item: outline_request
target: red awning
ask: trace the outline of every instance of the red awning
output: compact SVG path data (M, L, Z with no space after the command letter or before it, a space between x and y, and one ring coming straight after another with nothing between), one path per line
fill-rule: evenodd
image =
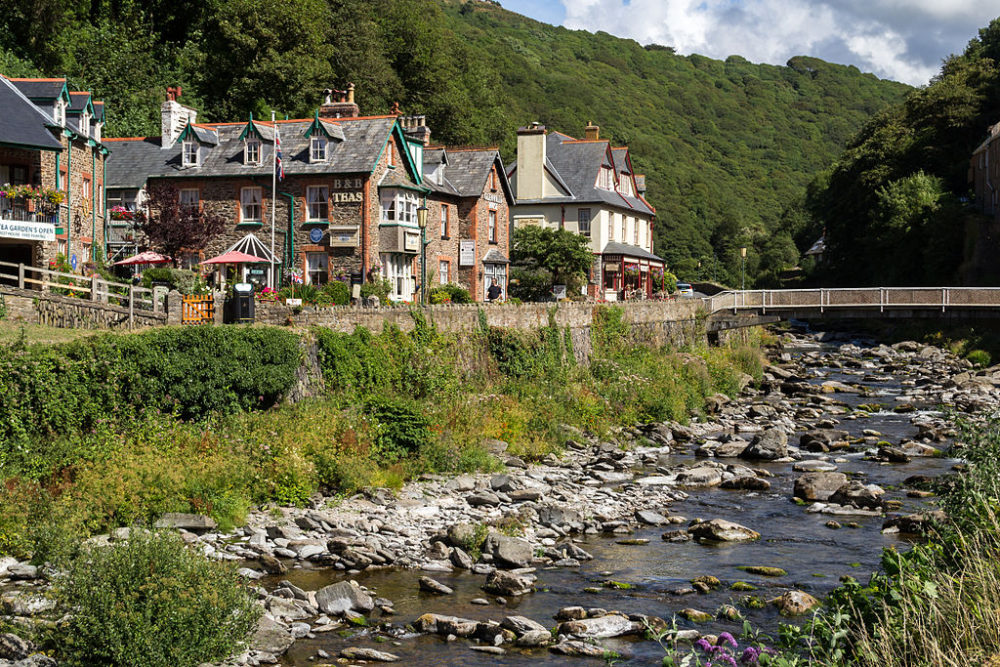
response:
M146 251L119 261L112 264L117 266L147 264L159 264L168 263L172 262L171 258L152 251Z
M237 251L231 250L219 256L201 262L201 264L229 264L252 263L269 263L267 259L262 258Z

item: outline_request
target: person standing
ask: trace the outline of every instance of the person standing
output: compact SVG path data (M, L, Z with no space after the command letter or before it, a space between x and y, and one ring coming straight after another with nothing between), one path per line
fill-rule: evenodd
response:
M501 299L503 294L502 288L494 281L487 290L487 300L492 303L497 301Z

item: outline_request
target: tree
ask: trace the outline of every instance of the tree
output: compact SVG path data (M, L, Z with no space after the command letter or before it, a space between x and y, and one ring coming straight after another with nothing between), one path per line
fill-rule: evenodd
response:
M584 279L594 260L589 238L566 230L554 230L537 226L529 226L514 230L511 248L511 259L516 268L526 273L544 271L550 274L555 284L565 284L571 290Z
M145 236L150 247L175 258L184 250L200 250L213 238L225 230L229 223L226 217L211 211L205 211L201 207L181 205L178 188L168 183L156 183L148 187L147 214L140 213L136 220L136 226Z

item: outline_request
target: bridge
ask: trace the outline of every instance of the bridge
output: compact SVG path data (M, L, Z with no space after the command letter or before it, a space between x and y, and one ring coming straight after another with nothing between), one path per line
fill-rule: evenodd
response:
M791 319L827 319L831 318L852 319L979 319L1000 317L1000 288L980 287L870 287L866 288L827 288L768 290L726 291L703 299L714 329L731 328L737 319L745 326L751 321L755 324Z

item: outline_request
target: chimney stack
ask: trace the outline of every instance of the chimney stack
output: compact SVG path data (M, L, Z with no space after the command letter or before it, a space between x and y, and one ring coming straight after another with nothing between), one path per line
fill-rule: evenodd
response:
M547 159L546 142L547 129L538 122L533 122L530 126L519 128L517 132L517 158L516 177L517 199L522 200L542 199L545 194L545 164Z
M181 96L182 90L180 86L166 88L166 98L161 107L161 148L166 149L172 147L186 126L196 122L197 115L196 111L177 102Z
M359 116L359 108L354 99L355 86L353 83L349 83L346 90L342 90L328 89L324 91L325 97L324 101L319 110L319 116L323 118L353 118Z
M593 124L592 121L588 121L588 123L585 129L585 140L600 140L600 130L599 126Z
M426 122L426 117L423 115L412 115L408 116L401 116L399 121L405 136L409 139L418 142L425 146L430 144L431 131Z

